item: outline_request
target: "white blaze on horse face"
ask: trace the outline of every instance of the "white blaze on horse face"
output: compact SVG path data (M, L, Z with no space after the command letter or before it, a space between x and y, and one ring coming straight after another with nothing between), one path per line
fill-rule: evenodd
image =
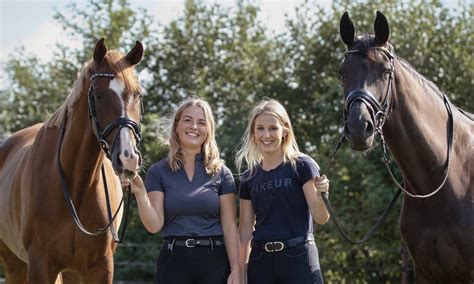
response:
M135 173L139 167L139 155L134 144L134 137L131 133L131 129L127 127L122 127L119 131L120 144L119 155L119 159L123 166L123 170ZM110 81L109 88L114 91L118 98L121 104L121 117L125 117L126 110L125 109L125 104L123 98L123 93L125 89L125 85L123 81L117 78Z
M135 173L139 167L139 159L140 161L138 150L137 152L136 147L134 144L134 138L131 134L131 129L127 127L122 127L119 134L120 136L120 142L121 148L119 151L119 158L123 166L123 169L129 172Z
M123 93L125 89L125 85L123 81L117 78L114 78L114 79L110 81L109 86L110 89L113 90L119 99L121 106L122 111L121 116L123 117L125 113L123 97L122 99L122 93Z

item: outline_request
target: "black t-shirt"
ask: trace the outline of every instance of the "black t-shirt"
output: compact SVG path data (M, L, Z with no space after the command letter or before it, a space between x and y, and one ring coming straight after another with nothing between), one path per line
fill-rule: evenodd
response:
M273 240L286 240L305 235L313 232L313 221L303 191L303 185L311 179L319 175L319 167L315 161L309 156L303 155L298 158L296 164L296 172L290 162L282 163L276 168L269 171L265 171L259 166L255 167L253 176L248 179L248 172L244 173L240 187L240 198L250 200L256 217L255 231L253 233L253 239L256 241Z

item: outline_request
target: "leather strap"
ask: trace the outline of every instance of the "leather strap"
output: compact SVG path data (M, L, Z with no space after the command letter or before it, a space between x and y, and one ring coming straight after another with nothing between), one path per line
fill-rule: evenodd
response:
M308 241L314 241L314 236L313 234L309 234L306 236L302 236L296 237L288 240L284 240L278 241L280 240L264 241L252 241L252 245L251 243L252 248L256 248L269 252L276 252L281 251L288 248L294 247L300 244L304 243Z

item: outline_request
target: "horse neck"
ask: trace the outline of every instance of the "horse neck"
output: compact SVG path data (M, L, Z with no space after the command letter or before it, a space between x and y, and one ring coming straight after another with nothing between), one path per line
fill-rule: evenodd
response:
M78 181L70 184L76 184L80 188L88 188L97 181L100 173L100 168L105 157L102 153L96 137L93 132L88 112L87 99L87 94L83 93L79 99L74 105L71 113L67 120L63 142L61 148L61 165L66 176Z
M447 130L448 114L444 105L442 95L433 85L404 62L396 60L395 66L394 81L392 87L392 108L391 113L383 129L385 138L393 156L402 171L405 181L416 194L424 194L429 193L439 185L444 177L444 173L446 165L447 147Z

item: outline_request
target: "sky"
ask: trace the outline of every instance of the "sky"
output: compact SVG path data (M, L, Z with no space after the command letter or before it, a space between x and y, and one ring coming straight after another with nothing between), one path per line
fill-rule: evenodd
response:
M67 5L72 2L78 3L80 5L86 3L86 0L78 0L74 1L68 0L0 0L0 45L0 64L4 63L10 53L24 45L27 51L46 58L52 55L51 49L58 40L64 34L59 25L53 18L55 10L64 11ZM271 29L278 31L283 30L285 18L285 13L293 14L295 5L301 4L302 0L286 1L264 0L256 1L261 9L261 20ZM146 9L159 23L166 24L181 15L184 7L184 0L129 0L132 7L141 7ZM236 2L229 0L208 0L209 3L216 2L225 5L232 5ZM321 0L321 2L330 5L331 0ZM80 43L69 41L68 44L75 45L79 45Z
M67 5L72 2L84 5L89 1L83 0L0 0L0 87L2 87L5 81L3 77L3 65L13 51L23 46L27 52L35 54L42 58L50 58L52 54L52 48L59 38L68 39L53 18L56 9L64 12ZM278 32L284 30L285 12L291 17L294 13L294 8L301 4L304 0L254 0L260 8L260 20L271 30ZM159 23L166 24L182 14L185 0L129 0L131 6L136 8L140 7L145 8ZM234 5L235 0L205 0L210 3L215 2L225 5ZM333 0L316 0L320 4L329 6ZM80 42L69 41L65 43L72 46L80 46ZM442 0L448 5L456 4L457 0Z
M68 46L80 46L81 42L75 42L64 34L60 26L53 18L56 9L65 13L67 5L73 2L83 6L89 1L83 0L0 0L0 89L4 89L6 82L3 73L4 64L12 52L23 47L26 51L45 59L52 57L52 48L61 37ZM269 28L277 32L283 30L285 21L285 14L294 15L294 8L304 0L279 0L255 0L261 9L260 20ZM155 20L163 24L168 23L182 14L185 0L128 0L133 8L145 8ZM205 0L209 3L217 2L221 4L231 6L236 2L232 0ZM318 0L322 5L330 5L333 0Z

